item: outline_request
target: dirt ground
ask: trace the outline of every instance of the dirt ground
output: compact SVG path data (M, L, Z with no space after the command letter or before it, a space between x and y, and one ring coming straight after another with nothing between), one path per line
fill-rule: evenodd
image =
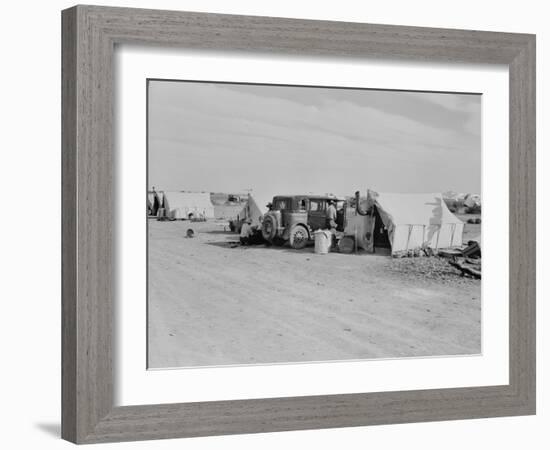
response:
M186 221L164 222L149 220L148 316L149 348L149 366L153 368L216 365L233 365L380 358L475 354L480 352L481 289L479 280L462 278L451 269L440 276L434 265L448 265L437 258L411 258L395 259L388 256L367 254L349 255L335 253L316 255L311 247L298 251L287 248L258 246L244 247L234 245L239 236L224 230L228 222L191 223ZM187 228L194 229L195 238L185 238Z

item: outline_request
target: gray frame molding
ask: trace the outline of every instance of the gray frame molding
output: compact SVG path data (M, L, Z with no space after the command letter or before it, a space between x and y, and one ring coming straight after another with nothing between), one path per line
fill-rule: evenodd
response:
M86 443L278 431L535 414L535 39L533 35L320 21L88 6L76 6L62 12L62 189L63 203L62 234L62 438L78 443ZM363 58L370 57L509 65L510 86L510 384L500 386L226 401L114 407L112 358L113 306L112 216L99 206L113 200L113 52L116 43L137 43L190 48Z

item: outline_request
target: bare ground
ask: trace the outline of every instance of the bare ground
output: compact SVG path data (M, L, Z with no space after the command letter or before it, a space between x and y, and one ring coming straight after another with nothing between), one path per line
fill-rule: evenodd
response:
M479 280L465 279L450 271L443 276L430 276L419 264L447 264L443 262L425 262L432 258L394 259L387 256L366 254L350 255L339 254L315 255L311 247L301 251L284 248L259 246L253 247L232 246L238 235L224 231L224 223L160 222L149 220L149 300L149 367L160 367L249 364L473 354L480 353L480 300L481 292ZM186 239L185 230L194 228L196 238Z

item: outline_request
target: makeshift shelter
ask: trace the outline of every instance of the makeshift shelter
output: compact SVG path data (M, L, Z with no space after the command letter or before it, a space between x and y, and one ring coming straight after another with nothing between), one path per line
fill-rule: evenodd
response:
M360 202L362 208L368 211L361 236L363 247L370 251L375 251L375 247L389 247L393 255L426 248L437 249L462 245L464 223L448 210L441 193L413 194L379 193L369 190L366 199Z
M214 218L214 207L210 199L210 193L206 192L169 191L164 193L163 206L165 210L167 217L175 219L186 219L199 218L203 219Z
M256 200L256 198L249 194L246 202L243 208L237 216L236 221L237 223L241 223L242 221L250 219L252 226L260 226L263 220L263 216L267 211L267 202L260 202Z
M158 191L152 190L154 191L148 191L147 199L148 215L157 216L159 209L163 207L163 191Z
M148 193L147 198L147 212L148 216L154 215L153 214L153 204L152 200L153 198L151 195L151 193Z
M346 214L346 225L344 231L344 236L353 236L357 244L357 248L360 248L372 252L375 250L371 244L372 228L373 223L370 216L364 216L357 214L355 208L348 208Z

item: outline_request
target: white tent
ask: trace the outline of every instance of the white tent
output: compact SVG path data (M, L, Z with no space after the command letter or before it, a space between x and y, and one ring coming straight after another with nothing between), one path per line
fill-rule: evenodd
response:
M392 254L428 247L433 249L454 247L462 245L464 223L448 210L441 193L412 194L378 193L369 190L366 201L367 206L373 213L369 224L370 232L367 236L369 241L369 248L374 245L374 233L381 231L376 229L377 214L382 223L384 228L387 232Z
M246 202L243 208L237 216L237 221L241 221L245 219L250 219L253 226L260 226L263 219L263 215L267 212L267 206L268 201L263 202L256 199L253 195L249 194Z
M214 207L210 199L210 193L206 192L195 192L173 191L164 192L164 203L163 205L166 211L166 215L171 218L178 219L201 218L214 218Z

